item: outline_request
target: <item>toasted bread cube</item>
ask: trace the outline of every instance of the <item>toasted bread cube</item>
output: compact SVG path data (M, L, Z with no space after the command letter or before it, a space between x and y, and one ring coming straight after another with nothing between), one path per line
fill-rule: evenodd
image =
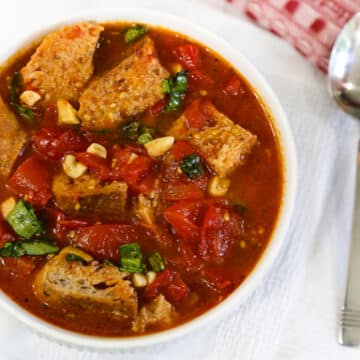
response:
M0 124L1 128L0 137L0 178L5 178L9 176L15 161L27 140L27 135L21 128L18 122L14 113L10 111L10 110L1 97L0 98Z
M175 319L177 315L175 311L173 306L168 302L162 294L156 298L149 303L143 306L140 311L138 316L135 321L132 329L136 332L143 332L149 328L161 329L171 325Z
M57 206L68 216L93 217L97 217L101 220L118 220L125 216L125 208L127 200L127 191L128 187L125 182L115 181L106 184L102 184L100 180L95 176L91 174L87 174L75 179L71 179L63 173L59 173L53 177L52 189L55 196Z
M79 101L80 103L79 116L82 121L82 127L86 129L90 129L94 130L98 129L115 128L128 118L142 112L146 109L165 97L165 95L162 91L162 83L169 75L168 71L160 64L153 41L148 36L134 46L133 53L114 68L103 75L93 80L81 96Z
M59 254L51 258L36 275L34 282L35 295L42 301L51 306L63 306L72 310L80 309L98 313L120 319L127 319L130 321L136 318L138 306L136 292L127 279L128 273L120 271L118 267L110 265L100 264L92 259L88 254L78 249L69 246L61 250Z
M45 37L32 56L30 60L20 71L25 87L28 86L40 94L45 104L49 103L53 103L59 98L72 101L77 101L85 85L93 74L93 57L99 37L103 27L94 23L85 22L79 24L69 25L51 33Z
M228 117L221 113L208 101L203 116L207 116L213 126L206 126L201 129L189 128L185 113L174 122L168 132L168 135L171 135L178 139L185 139L199 148L200 152L217 175L221 177L225 177L233 172L236 168L244 163L247 155L250 153L257 140L257 137L239 125L232 122Z

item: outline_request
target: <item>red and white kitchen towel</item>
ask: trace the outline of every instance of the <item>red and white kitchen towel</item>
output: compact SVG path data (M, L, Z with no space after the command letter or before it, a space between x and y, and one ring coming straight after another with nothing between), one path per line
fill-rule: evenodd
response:
M327 72L328 60L331 49L337 35L346 22L358 11L360 11L360 0L224 0L236 8L239 8L251 19L263 27L291 43L296 49L299 52L323 71Z

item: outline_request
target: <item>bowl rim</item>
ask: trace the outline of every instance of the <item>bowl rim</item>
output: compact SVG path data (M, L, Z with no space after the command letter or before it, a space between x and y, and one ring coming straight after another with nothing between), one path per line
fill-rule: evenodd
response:
M180 33L193 40L205 45L218 53L239 71L261 99L271 117L280 145L280 149L282 153L284 185L281 208L270 240L260 259L243 283L219 304L194 319L170 329L155 333L130 337L104 337L81 334L54 325L30 313L15 302L2 291L0 291L0 306L21 321L39 333L51 338L70 345L101 350L128 349L158 344L167 341L183 336L188 333L218 319L223 318L241 304L250 296L269 270L285 241L286 232L289 226L295 203L297 184L297 161L295 144L286 115L276 95L267 82L256 68L236 49L220 37L186 19L163 12L139 8L105 8L87 11L83 11L62 17L54 21L44 20L43 24L37 23L36 27L20 40L12 43L9 47L0 52L0 60L2 64L6 63L11 56L51 31L61 26L80 21L92 20L103 23L121 21L140 22L169 29Z

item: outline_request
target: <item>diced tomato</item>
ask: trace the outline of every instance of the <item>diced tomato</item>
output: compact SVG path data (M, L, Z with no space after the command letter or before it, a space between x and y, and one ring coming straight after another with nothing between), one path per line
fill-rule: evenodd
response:
M205 213L202 226L199 247L199 252L203 259L211 263L222 263L231 246L238 239L242 232L241 223L241 219L234 213L230 211L227 207L219 206L210 203L206 212Z
M185 45L180 45L176 47L173 51L173 52L176 57L186 69L191 69L197 67L201 64L200 52L199 48L195 45L191 44L183 44Z
M73 245L81 248L92 255L97 259L102 260L107 259L117 262L119 261L118 247L124 244L135 242L142 244L146 243L152 243L152 235L150 231L143 227L138 225L116 224L98 224L79 228L73 240Z
M212 112L212 106L210 101L197 98L186 108L184 114L187 120L187 124L189 128L204 129L202 128L214 125L214 118Z
M198 239L200 235L199 218L204 204L200 201L181 201L164 210L163 215L166 220L171 224L175 231L177 235L183 238L188 239Z
M85 150L88 144L81 136L72 130L68 130L64 132L59 131L58 129L47 128L43 128L32 136L32 145L36 152L42 157L46 159L50 159L57 160L61 158L64 154L71 152L76 152Z
M12 242L16 240L12 230L8 224L3 221L0 220L0 248L2 248L6 242Z
M182 300L188 295L189 291L188 287L181 278L180 274L171 270L167 269L162 272L158 274L155 280L145 288L144 296L149 299L152 299L156 297L161 293L172 303L178 303Z
M189 82L189 88L192 89L198 88L202 89L206 89L211 88L214 86L214 80L209 76L198 69L191 69L188 76Z
M174 157L177 161L181 161L185 156L187 156L191 154L198 154L198 150L197 148L186 141L182 140L177 140L171 149L170 152Z
M110 179L111 175L111 171L110 167L105 159L102 158L93 154L85 152L83 152L76 154L76 156L77 160L84 164L100 178L104 180Z
M44 163L35 156L32 156L23 162L17 169L10 179L8 183L9 186L13 191L22 196L27 196L27 200L34 205L40 207L45 206L52 196L50 175L48 169Z
M163 195L164 199L169 201L190 200L196 200L203 199L205 195L203 190L194 182L183 182L177 181L179 182L169 183L163 190Z
M179 240L178 243L178 251L181 255L183 258L185 262L185 270L191 272L198 271L200 270L202 266L202 262L199 258L196 251L194 244L192 244L188 241L184 240Z
M121 179L128 183L131 190L137 193L146 193L153 188L155 179L153 175L154 161L148 156L143 153L143 150L140 150L136 147L126 146L128 147L122 148L117 147L113 152L114 154L114 162L115 166L112 170L112 179ZM132 153L139 155L134 160L129 163L129 160Z
M234 75L230 75L225 81L223 85L223 91L228 95L235 96L243 93L244 91L244 89L239 79L239 78Z
M23 278L27 277L35 270L36 266L36 262L37 262L35 257L24 256L19 258L5 257L0 257L0 263L4 268L4 269L12 275L18 277Z

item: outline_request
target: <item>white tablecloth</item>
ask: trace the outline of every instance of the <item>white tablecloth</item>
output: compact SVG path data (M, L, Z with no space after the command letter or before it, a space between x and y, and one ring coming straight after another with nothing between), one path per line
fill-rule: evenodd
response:
M2 4L0 27L0 45L7 38L22 38L26 33L27 24L40 23L83 9L118 6L139 6L162 10L185 17L219 34L250 59L264 75L278 95L287 113L296 140L299 162L299 190L294 217L286 239L286 244L271 271L250 299L229 317L174 342L130 352L99 353L69 348L39 336L4 312L0 311L0 360L54 359L109 360L122 358L131 360L150 359L240 359L244 360L279 359L360 359L360 350L340 347L336 342L336 313L342 299L349 239L357 140L359 135L358 125L337 109L327 94L325 77L304 60L289 46L272 35L237 17L225 15L219 11L228 10L223 0L172 1L160 0L104 1L92 0L64 1L24 1L14 0ZM205 3L206 7L200 6L200 2Z

